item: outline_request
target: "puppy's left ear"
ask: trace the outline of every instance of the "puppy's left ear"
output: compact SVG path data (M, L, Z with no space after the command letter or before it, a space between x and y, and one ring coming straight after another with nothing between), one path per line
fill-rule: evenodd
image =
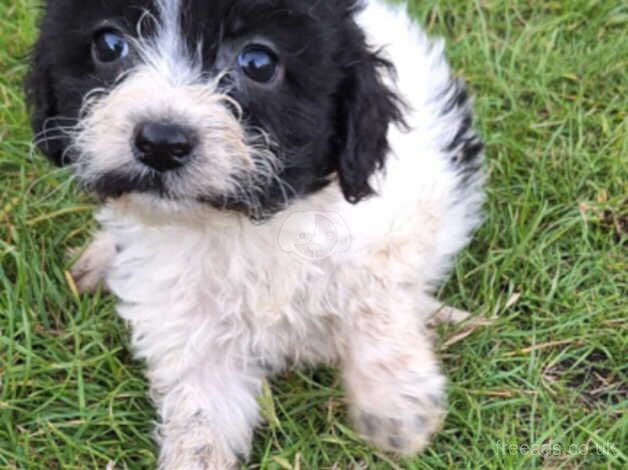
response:
M35 141L42 152L57 165L62 166L62 157L67 144L67 137L60 130L60 122L58 118L57 99L54 89L51 67L47 65L42 50L42 41L41 39L32 52L30 68L26 77L25 84L26 97L29 107L30 119Z
M346 200L354 204L375 193L369 181L374 172L384 166L389 151L388 138L388 129L391 124L396 123L403 125L402 104L399 98L382 79L383 74L389 73L393 79L394 73L392 65L377 53L368 49L361 37L357 55L353 55L345 68L345 76L337 96L338 102L337 141L340 145L339 151L338 172L341 187Z

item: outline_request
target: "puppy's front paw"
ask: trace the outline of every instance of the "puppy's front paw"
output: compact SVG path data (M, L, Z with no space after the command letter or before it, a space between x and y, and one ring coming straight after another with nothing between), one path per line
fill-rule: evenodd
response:
M350 404L350 415L356 431L379 448L385 451L405 456L416 454L426 447L432 434L440 428L446 412L445 380L438 370L415 373L410 371L395 376L384 372L382 376L376 376L383 371L373 371L374 376L360 379L361 385L359 389L355 388L355 383L351 385Z
M182 447L174 450L174 453L161 461L158 470L237 470L239 467L236 457L208 443L194 448L186 448Z
M212 426L210 421L201 413L197 413L195 416L179 421L170 422L161 426L157 430L157 435L161 445L158 470L237 470L239 466L239 461L237 456L223 440L219 438L220 428Z
M110 263L116 252L115 243L112 237L102 232L96 234L85 251L80 256L70 269L70 273L80 293L88 293L95 292L102 282L104 278ZM71 257L76 254L72 251L69 253Z

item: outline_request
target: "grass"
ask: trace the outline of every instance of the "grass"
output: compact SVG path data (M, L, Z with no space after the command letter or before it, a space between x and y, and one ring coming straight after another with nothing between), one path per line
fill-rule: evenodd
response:
M341 393L332 371L325 369L287 374L274 381L264 408L272 423L257 432L250 468L275 469L480 469L616 469L628 467L627 296L628 158L628 9L624 2L605 0L524 1L476 0L411 0L411 10L432 33L448 37L450 60L474 90L479 125L487 141L490 176L487 222L471 247L461 258L441 297L450 303L493 319L491 325L469 330L459 327L440 330L439 348L450 382L450 407L446 425L422 458L396 462L369 449L347 429ZM105 468L112 461L116 468L143 469L153 467L155 447L150 437L152 413L141 365L131 359L124 325L115 317L112 298L74 297L64 277L66 248L83 244L91 227L90 200L73 186L64 172L51 169L39 155L31 156L30 135L20 89L28 48L34 37L35 0L3 0L0 9L0 468L39 469Z

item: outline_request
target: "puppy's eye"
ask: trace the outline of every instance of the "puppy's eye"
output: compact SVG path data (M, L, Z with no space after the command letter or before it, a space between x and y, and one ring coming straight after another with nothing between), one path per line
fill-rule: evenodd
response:
M241 70L251 79L260 83L269 83L276 77L279 67L279 63L277 55L267 47L260 45L252 45L244 49L238 56L238 64Z
M129 53L129 44L122 33L114 29L104 29L95 34L92 44L92 54L94 61L105 64L109 64L125 58Z

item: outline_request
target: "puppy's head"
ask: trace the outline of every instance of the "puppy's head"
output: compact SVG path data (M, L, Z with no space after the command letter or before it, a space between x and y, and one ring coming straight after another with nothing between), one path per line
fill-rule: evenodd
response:
M380 78L390 66L371 49L355 21L356 0L218 0L210 2L199 0L48 0L26 85L36 140L43 152L58 165L71 165L82 184L106 199L136 193L147 195L143 200L168 200L170 205L193 206L200 203L243 212L252 217L262 217L281 209L291 200L319 190L337 178L347 200L355 204L373 192L368 179L384 162L387 151L387 130L390 123L401 119L397 98Z

